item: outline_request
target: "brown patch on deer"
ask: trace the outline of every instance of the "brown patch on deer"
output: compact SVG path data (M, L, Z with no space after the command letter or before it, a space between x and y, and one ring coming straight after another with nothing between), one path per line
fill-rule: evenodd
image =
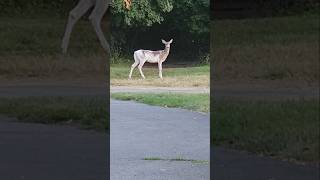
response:
M151 52L153 56L155 56L160 55L161 57L161 51L153 51Z
M163 61L167 58L168 54L167 52L163 51L160 55L159 57L160 61Z

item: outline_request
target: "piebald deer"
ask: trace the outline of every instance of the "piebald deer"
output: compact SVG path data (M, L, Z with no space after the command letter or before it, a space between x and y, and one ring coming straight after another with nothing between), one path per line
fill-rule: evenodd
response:
M173 41L173 39L171 39L171 40L167 42L163 40L162 39L162 43L165 45L165 49L163 50L156 51L146 50L138 50L134 52L134 58L135 62L132 64L129 76L129 79L131 79L132 75L132 73L135 67L138 66L139 71L143 79L145 79L145 77L142 71L142 68L145 63L145 62L154 63L158 63L159 75L159 76L162 80L162 64L167 58L169 54L170 50L170 45Z

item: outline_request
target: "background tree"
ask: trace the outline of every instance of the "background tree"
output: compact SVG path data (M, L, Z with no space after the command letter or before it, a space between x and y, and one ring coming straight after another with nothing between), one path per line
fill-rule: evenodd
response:
M113 43L112 47L116 48L125 54L131 54L136 48L151 48L155 49L162 48L162 45L159 40L163 38L168 40L174 37L173 54L180 59L186 60L190 60L208 53L209 45L209 25L210 21L209 12L209 0L201 0L197 1L187 0L141 0L132 2L132 7L129 11L124 8L122 3L116 0L113 0L112 9L112 35Z

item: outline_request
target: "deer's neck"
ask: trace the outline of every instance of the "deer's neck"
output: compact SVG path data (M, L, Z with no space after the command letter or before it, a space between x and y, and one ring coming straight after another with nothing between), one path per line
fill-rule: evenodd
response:
M164 62L169 54L170 50L170 47L165 47L165 48L160 55L160 61L163 62Z

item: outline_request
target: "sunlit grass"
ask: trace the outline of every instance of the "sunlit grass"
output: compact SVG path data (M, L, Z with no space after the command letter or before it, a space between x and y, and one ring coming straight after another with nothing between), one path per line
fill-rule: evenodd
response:
M163 79L158 78L158 69L149 67L142 69L147 79L142 79L137 69L133 74L132 79L128 79L128 74L130 69L130 65L115 65L110 68L111 85L116 86L148 86L171 87L210 87L210 66L206 65L195 67L168 68L164 68L163 73Z
M151 105L153 105L165 107L178 108L182 108L195 111L204 112L208 113L210 108L209 98L210 100L209 94L196 94L174 93L155 93L150 94L136 93L114 93L110 95L112 96L110 97L121 100L131 100Z

